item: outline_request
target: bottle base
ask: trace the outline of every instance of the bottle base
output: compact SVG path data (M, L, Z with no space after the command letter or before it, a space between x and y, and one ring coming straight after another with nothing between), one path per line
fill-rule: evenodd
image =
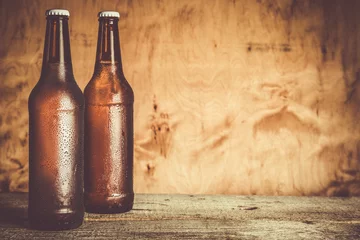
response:
M61 230L68 230L77 228L81 226L83 222L84 215L83 213L73 212L66 212L68 213L64 213L42 214L33 214L29 216L29 226L31 229L40 230L56 231Z
M133 193L121 194L114 194L110 196L102 195L101 194L85 193L85 211L91 213L102 213L104 214L109 213L107 214L116 213L122 213L130 211L133 207L134 195Z

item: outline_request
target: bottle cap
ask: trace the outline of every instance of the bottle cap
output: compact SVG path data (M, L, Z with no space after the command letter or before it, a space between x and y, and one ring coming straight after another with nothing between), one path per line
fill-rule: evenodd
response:
M98 16L101 17L113 17L120 18L120 13L115 11L103 11L99 12Z
M46 11L45 15L48 16L70 16L70 14L68 10L62 9L50 9Z

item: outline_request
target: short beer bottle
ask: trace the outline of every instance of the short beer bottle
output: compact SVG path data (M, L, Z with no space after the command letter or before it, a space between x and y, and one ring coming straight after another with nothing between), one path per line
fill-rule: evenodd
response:
M82 224L84 215L83 194L83 136L84 100L82 92L75 81L72 69L68 25L69 11L61 9L53 9L46 12L47 20L42 69L40 78L30 95L28 101L29 121L29 223L31 228L46 230L60 230L76 228Z
M99 12L99 25L97 49L94 73L84 92L85 98L85 194L85 209L87 212L102 213L119 213L128 211L132 209L134 197L133 188L133 109L134 95L131 87L125 78L122 67L118 26L118 22L120 16L118 12L109 11Z

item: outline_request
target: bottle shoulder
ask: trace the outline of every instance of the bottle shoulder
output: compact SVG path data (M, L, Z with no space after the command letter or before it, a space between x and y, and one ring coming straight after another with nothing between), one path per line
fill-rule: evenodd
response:
M77 108L83 108L84 104L84 97L81 90L75 81L61 82L48 82L41 80L39 81L32 90L29 96L28 101L29 108L36 109L45 109L64 110L71 110Z
M125 77L121 78L101 78L94 76L89 82L85 88L84 95L86 103L103 105L104 104L130 104L134 102L134 93L130 85Z

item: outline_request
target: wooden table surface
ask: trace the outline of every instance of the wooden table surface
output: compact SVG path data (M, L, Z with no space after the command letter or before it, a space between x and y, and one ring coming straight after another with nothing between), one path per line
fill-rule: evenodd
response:
M207 195L150 195L140 194L136 195L133 211L123 214L86 214L84 224L78 229L67 231L37 231L28 229L27 216L27 193L0 193L0 239L68 239L74 238L79 239L129 239L144 238L167 239L192 239L196 238L209 239L354 239L360 239L360 198L290 197L240 196Z

